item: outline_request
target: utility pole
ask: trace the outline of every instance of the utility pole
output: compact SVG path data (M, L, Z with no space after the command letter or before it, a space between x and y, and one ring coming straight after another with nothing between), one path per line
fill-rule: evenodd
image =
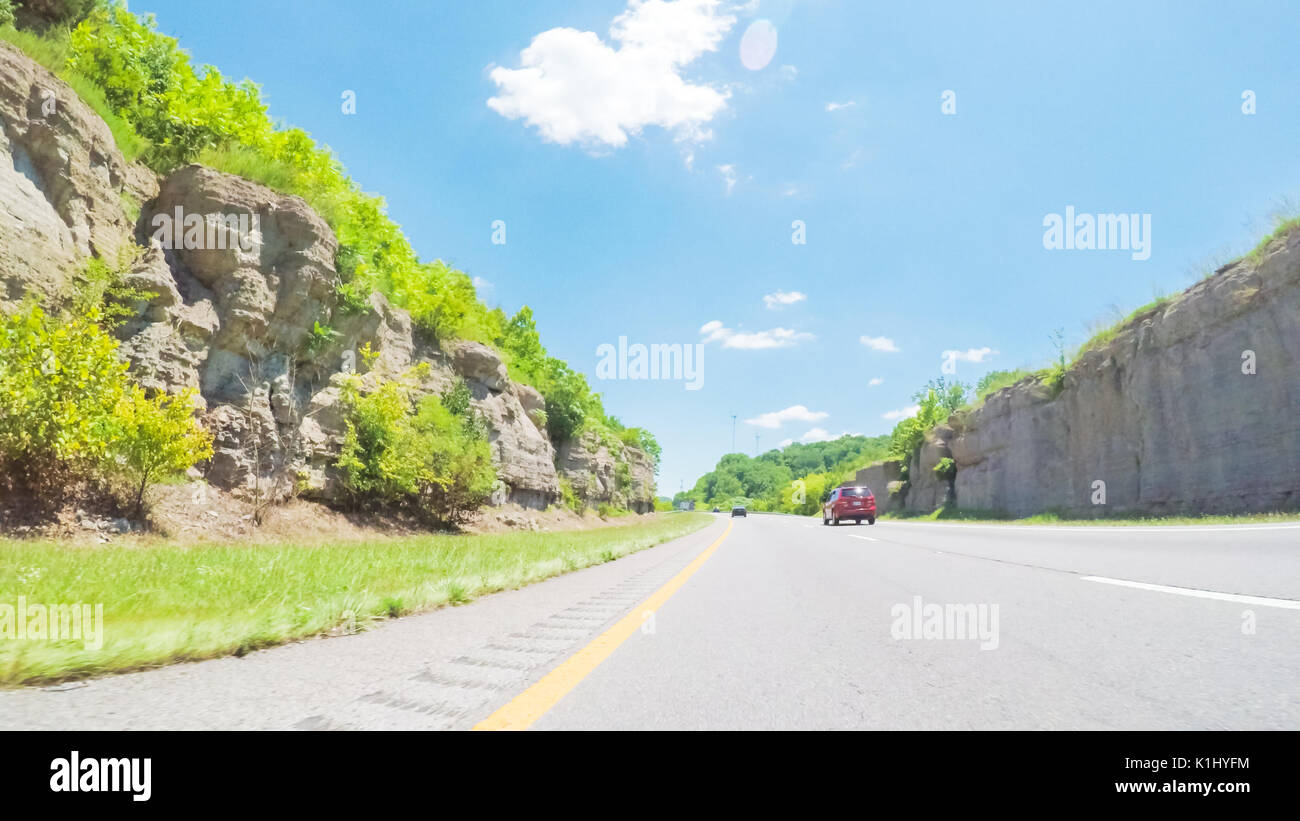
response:
M736 444L735 440L736 436L736 423L737 415L732 413L733 427L733 432L732 445L731 452L736 452Z

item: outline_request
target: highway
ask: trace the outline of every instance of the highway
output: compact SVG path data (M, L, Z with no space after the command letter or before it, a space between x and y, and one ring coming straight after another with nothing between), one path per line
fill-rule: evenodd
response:
M0 727L48 729L1300 729L1300 524L1169 527L1068 527L885 522L824 528L818 519L759 514L733 520L723 515L700 532L625 558L457 607L396 620L359 635L302 642L251 654L51 687L0 691Z

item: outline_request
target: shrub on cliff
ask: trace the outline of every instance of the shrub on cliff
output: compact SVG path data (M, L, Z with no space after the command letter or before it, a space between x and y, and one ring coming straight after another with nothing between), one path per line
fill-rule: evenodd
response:
M97 326L98 312L65 319L48 315L40 307L32 306L0 318L0 458L11 473L17 472L33 479L56 473L86 477L108 458L113 431L111 419L124 390L126 365L116 357L117 343Z
M593 429L602 434L611 433L622 426L608 417L598 394L593 393L585 377L572 369L564 362L548 355L541 343L531 309L525 306L504 324L495 342L505 355L511 378L538 388L546 402L546 423L548 435L556 443L574 438L585 429Z
M489 444L468 410L457 414L448 404L456 404L453 391L447 403L436 396L426 396L413 404L411 378L388 380L372 391L362 392L359 378L354 377L343 386L343 397L348 413L344 445L336 463L344 485L358 504L396 504L444 521L458 521L487 502L496 481Z
M891 453L904 460L908 459L923 442L926 431L943 422L954 412L964 406L968 387L960 382L946 384L943 376L929 383L912 397L917 403L917 412L911 417L900 421L891 433L890 446Z
M55 502L70 485L87 479L110 483L123 478L131 485L131 499L138 513L142 509L147 489L159 479L178 474L211 455L211 439L195 419L192 394L148 396L127 378L127 365L117 356L117 342L100 328L97 308L68 316L51 316L35 305L0 317L0 468L6 476L48 501Z
M137 516L144 510L146 492L158 479L181 474L198 461L212 457L212 438L195 420L194 388L175 395L160 393L150 397L138 385L126 388L114 412L115 441L112 450L115 468L128 483L134 510Z

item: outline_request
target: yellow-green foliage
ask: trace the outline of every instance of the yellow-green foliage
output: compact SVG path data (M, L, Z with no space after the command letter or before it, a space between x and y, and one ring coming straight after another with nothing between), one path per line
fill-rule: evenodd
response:
M567 477L561 476L559 479L559 484L562 504L574 512L581 515L586 507L585 501L576 493L571 481Z
M27 467L38 471L56 463L85 470L108 459L113 432L112 417L125 388L127 365L116 357L117 343L97 326L99 315L95 310L86 316L62 318L48 316L40 307L33 306L0 318L0 457L8 467Z
M95 310L99 317L98 324L112 331L135 313L135 303L153 299L157 295L153 291L130 287L124 284L124 278L140 247L128 244L124 246L121 258L114 266L97 257L87 259L76 276L74 289L70 299L72 311L80 315L86 315Z
M116 439L113 449L117 456L116 464L132 487L136 513L142 509L147 488L160 478L182 473L198 461L209 458L212 454L212 437L194 420L196 390L190 388L177 395L160 393L150 397L138 386L132 385L126 389L117 406L114 416Z
M30 484L35 478L54 491L59 481L84 478L112 479L122 477L131 481L138 509L151 482L178 473L211 455L211 439L194 418L193 391L175 397L163 394L151 398L127 380L127 365L117 356L117 342L100 329L98 308L92 308L82 315L51 316L35 305L0 317L0 465L6 473Z
M41 35L0 25L0 39L13 44L68 84L108 125L122 154L131 162L141 158L149 147L148 141L139 136L131 124L117 114L106 98L103 91L97 83L69 66L70 44L66 31L55 29Z
M343 385L343 399L348 409L347 430L343 447L336 464L341 471L343 482L356 501L404 504L444 520L457 521L487 502L496 480L490 448L471 410L458 414L449 409L439 397L430 395L412 403L412 374L405 378L386 381L374 390L363 392L360 377L354 377Z

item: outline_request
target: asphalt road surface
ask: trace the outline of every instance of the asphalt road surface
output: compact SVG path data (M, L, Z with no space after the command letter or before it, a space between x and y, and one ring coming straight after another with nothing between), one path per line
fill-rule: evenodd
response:
M0 728L121 729L183 728L424 729L516 728L549 729L1012 729L1300 729L1300 524L1136 528L892 523L823 527L818 519L753 514L719 521L692 535L614 562L462 606L398 620L357 636L303 642L248 655L47 688L0 692Z

